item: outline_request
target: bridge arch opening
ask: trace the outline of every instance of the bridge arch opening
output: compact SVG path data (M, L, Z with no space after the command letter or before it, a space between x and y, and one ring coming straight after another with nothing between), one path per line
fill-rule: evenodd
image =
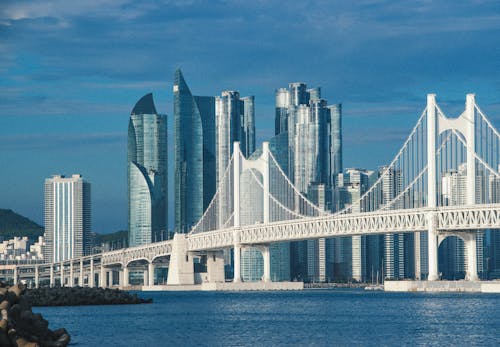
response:
M146 259L137 259L128 262L125 266L128 268L128 273L129 277L128 281L129 285L146 285L147 281L146 279L147 275L149 261Z
M153 259L154 270L155 274L154 276L156 280L156 284L161 285L166 285L167 283L168 276L168 272L170 260L170 255L159 255L154 258Z
M465 279L466 273L466 255L467 257L464 240L458 236L446 236L440 243L438 250L438 269L441 279L446 280L458 280Z

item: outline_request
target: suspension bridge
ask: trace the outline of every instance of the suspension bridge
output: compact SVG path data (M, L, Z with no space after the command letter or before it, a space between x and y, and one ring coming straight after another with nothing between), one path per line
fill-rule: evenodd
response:
M270 149L268 143L264 141L260 156L255 155L247 159L240 152L238 142L234 143L233 154L211 202L201 218L188 234L175 234L174 239L70 260L61 263L18 266L14 270L14 281L25 278L32 279L37 287L44 278L51 287L56 284L106 287L114 285L129 287L129 269L144 268L143 284L150 287L155 285L155 267L168 267L167 285L191 285L201 282L216 283L225 281L223 250L233 249L234 265L234 282L241 282L241 251L246 247L254 247L261 251L263 259L263 282L271 282L269 245L278 242L305 240L345 236L427 232L427 281L438 280L438 246L446 237L455 236L463 240L466 252L466 279L472 281L478 280L476 245L476 234L485 229L500 229L500 135L476 103L473 94L467 94L464 112L456 118L447 117L436 102L435 94L428 94L426 106L406 140L392 161L384 167L376 182L357 200L340 210L332 212L319 207L310 201L289 179ZM201 256L206 262L206 271L200 275L195 272L193 259ZM449 185L449 175L453 175L453 185ZM119 275L109 277L112 272Z

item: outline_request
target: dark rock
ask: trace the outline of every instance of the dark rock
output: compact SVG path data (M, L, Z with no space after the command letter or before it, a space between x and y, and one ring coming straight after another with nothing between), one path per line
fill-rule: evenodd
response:
M29 301L32 306L69 306L94 305L129 304L152 303L151 299L146 300L139 297L135 294L129 294L128 292L115 289L92 288L84 287L57 287L53 288L41 288L28 290L25 296L25 301Z
M60 329L53 331L48 329L48 322L39 314L33 314L32 309L31 301L25 294L25 286L20 284L9 287L6 291L0 291L0 310L1 314L0 323L0 346L26 347L47 346L67 346L70 340L70 336L65 329ZM8 288L0 282L0 289Z

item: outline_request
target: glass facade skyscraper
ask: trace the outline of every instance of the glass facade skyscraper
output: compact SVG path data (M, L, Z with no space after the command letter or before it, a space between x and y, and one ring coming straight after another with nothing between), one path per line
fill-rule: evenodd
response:
M152 94L147 94L138 101L131 112L128 131L128 190L129 246L136 246L150 243L161 239L161 234L165 232L168 226L167 197L168 184L167 155L167 133L166 116L158 114L153 101Z
M333 208L332 199L333 195L332 191L335 175L342 170L342 154L341 119L342 109L340 104L328 106L326 101L321 96L321 87L307 89L305 82L289 83L289 87L276 89L275 130L276 135L286 136L288 144L287 169L283 168L294 185L317 204L323 204L324 208L329 209ZM333 253L333 239L317 241L292 242L291 260L292 264L291 274L292 278L315 281L321 281L332 278L333 262L331 258Z
M216 148L216 161L217 183L221 180L226 169L233 152L233 143L237 140L240 144L240 149L243 155L247 158L255 151L255 132L254 109L254 96L240 98L239 92L235 91L223 91L221 95L215 98L215 110Z
M67 178L63 176L56 175L45 180L45 238L46 246L44 250L44 258L46 262L58 262L90 254L91 240L91 197L90 184L82 178L80 174L76 174L71 177Z
M179 68L175 73L173 90L174 96L174 144L175 178L175 232L187 233L192 226L196 224L209 204L216 190L216 162L215 139L215 97L193 96L183 77L182 73Z

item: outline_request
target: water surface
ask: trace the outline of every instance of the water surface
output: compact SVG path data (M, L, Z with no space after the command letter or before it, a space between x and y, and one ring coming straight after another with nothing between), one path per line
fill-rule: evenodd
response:
M309 290L290 292L149 292L139 293L144 297L153 297L154 304L139 305L61 307L43 307L33 309L49 320L51 329L65 327L71 335L73 346L129 346L246 345L334 345L349 346L353 345L394 346L409 345L500 346L500 295L454 293L450 294L366 292L362 290L335 290Z

